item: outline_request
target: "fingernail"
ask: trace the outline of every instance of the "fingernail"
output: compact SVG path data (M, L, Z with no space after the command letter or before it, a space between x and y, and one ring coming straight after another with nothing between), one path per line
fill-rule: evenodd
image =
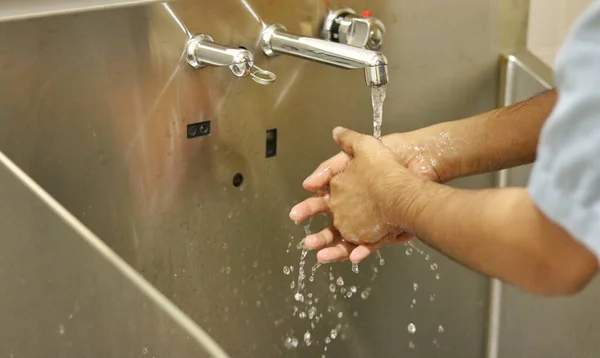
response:
M335 128L334 128L333 132L333 136L336 137L338 136L340 132L344 130L344 128L340 126L339 126Z
M315 239L313 237L307 236L309 237L306 237L304 241L304 245L306 249L309 249L310 244L312 244L312 243Z
M290 219L295 220L293 221L297 222L295 218L297 217L297 210L294 206L294 208L292 208L289 214Z
M313 178L314 174L312 174L308 176L303 182L303 186L305 186L309 180Z

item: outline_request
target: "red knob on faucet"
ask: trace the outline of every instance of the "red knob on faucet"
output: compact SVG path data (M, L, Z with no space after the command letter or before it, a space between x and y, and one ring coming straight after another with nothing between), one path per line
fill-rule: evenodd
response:
M361 16L362 14L362 17L366 18L370 18L372 14L371 11L365 10L363 10Z

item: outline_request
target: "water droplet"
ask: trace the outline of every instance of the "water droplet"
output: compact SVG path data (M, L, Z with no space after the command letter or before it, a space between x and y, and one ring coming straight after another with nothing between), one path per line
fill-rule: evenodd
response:
M342 286L344 285L344 281L342 277L341 276L337 278L336 282L338 286Z
M439 347L439 343L438 343L437 339L433 339L433 344L437 347Z
M381 266L385 265L385 261L382 256L380 252L378 251L377 250L377 254L379 261L379 265Z
M60 326L59 324L59 335L64 335L65 333L65 326L61 324Z
M307 315L306 312L303 311L299 313L299 318L304 319L305 319Z
M291 281L290 286L291 289L294 289L295 287L295 281Z
M259 307L261 306L261 301L256 301L256 306Z
M351 291L348 291L346 295L346 297L350 298L353 294Z
M329 289L332 293L335 292L336 288L335 283L334 285L333 283L329 285Z
M417 283L413 283L413 287L414 291L417 291L418 289L418 284Z
M414 349L415 347L414 343L411 341L409 343L409 349Z
M311 341L311 333L308 331L306 331L304 335L304 341L307 346L310 346L312 342Z
M227 216L230 220L233 216L233 212L230 211Z
M230 274L231 272L231 267L227 266L229 267L226 267L225 272L226 274Z
M347 291L348 290L344 287L340 288L340 293L343 295L345 295Z
M408 332L411 334L415 334L416 332L416 327L413 323L409 323L409 324L407 328Z
M359 272L359 270L358 263L352 263L352 272L356 274L360 273Z
M437 281L438 280L440 279L440 275L438 272L435 277L436 277Z
M412 303L414 306L417 302L416 298L413 298Z
M430 265L432 271L436 270L438 267L439 266L435 263L434 263Z
M428 255L427 254L425 258L427 262L428 261L430 260L430 256Z
M142 350L142 354L145 355L149 354L148 353L148 350L145 346Z
M337 338L338 332L336 329L332 329L330 333L330 337L331 339L335 339Z
M444 333L444 327L441 325L439 325L438 330L439 333Z
M353 312L353 317L358 317L358 312L356 311Z
M331 338L330 337L326 337L325 339L325 343L328 344L332 343L331 342Z
M310 282L313 282L314 280L314 276L310 276L309 279Z
M356 293L357 292L357 288L356 286L352 286L351 285L350 290L352 293Z
M363 300L367 300L369 297L371 292L371 288L369 287L365 288L361 293L361 297Z
M294 295L295 300L299 302L303 302L304 300L304 296L299 292Z
M340 320L343 316L343 312L339 312L338 314L338 318L340 318Z
M411 249L410 247L406 249L405 253L407 256L411 255L413 251L412 248Z
M429 299L431 302L435 301L436 296L435 294L431 294L429 297Z

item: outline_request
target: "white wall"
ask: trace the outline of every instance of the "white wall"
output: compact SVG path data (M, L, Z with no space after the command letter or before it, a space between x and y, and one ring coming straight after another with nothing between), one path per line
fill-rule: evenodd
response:
M581 13L593 0L530 0L529 26L528 29L528 49L549 65L553 67L557 51L563 42L565 37L574 21Z

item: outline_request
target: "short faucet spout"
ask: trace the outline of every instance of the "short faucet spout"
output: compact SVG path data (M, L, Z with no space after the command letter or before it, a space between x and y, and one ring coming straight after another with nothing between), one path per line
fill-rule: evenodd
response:
M364 69L366 85L370 87L380 87L388 83L389 79L387 67L388 63L386 57L379 52L364 49L344 44L307 37L302 37L287 33L285 27L276 24L268 27L263 31L261 45L264 53L269 56L274 56L278 54L286 54L342 68L351 69Z
M215 43L210 35L201 34L190 40L187 45L187 60L189 64L195 68L201 68L209 65L214 66L228 66L235 76L240 77L251 75L251 71L254 65L253 55L248 50L240 48L231 48Z

